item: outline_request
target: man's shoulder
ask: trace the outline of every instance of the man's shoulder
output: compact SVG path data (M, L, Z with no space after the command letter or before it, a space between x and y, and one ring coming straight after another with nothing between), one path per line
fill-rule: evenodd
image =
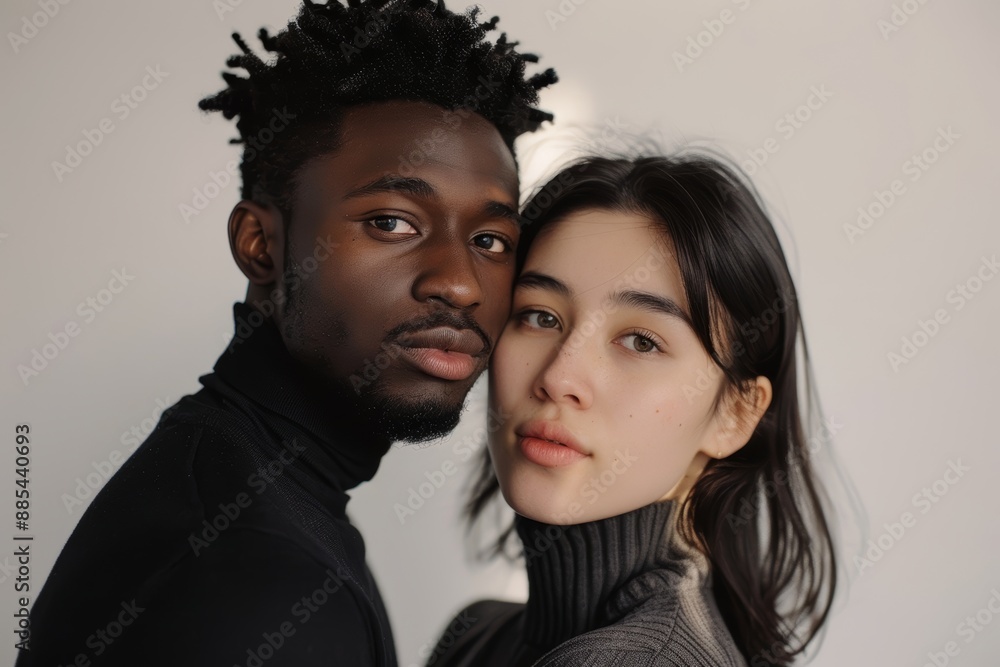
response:
M312 664L321 659L344 658L343 664L372 664L386 633L353 569L346 564L327 563L285 535L252 527L234 526L197 554L189 553L137 593L130 603L137 611L134 622L109 655L115 665L140 656L148 664L244 664L248 658L247 651L281 654L280 664Z
M525 608L525 603L488 599L483 599L475 602L467 606L456 615L449 624L449 628L458 628L467 629L475 627L490 627L494 628L505 625L520 616Z
M186 441L196 447L198 437L209 437L216 440L236 440L248 437L259 437L260 433L258 428L238 411L231 409L211 391L204 388L195 393L183 396L163 411L158 421L136 451L157 447L158 443L170 442L176 446L178 441Z
M193 548L165 572L159 587L165 597L175 597L178 585L197 591L200 596L228 605L251 604L253 599L259 599L261 591L277 592L296 600L310 596L316 589L324 589L328 595L355 586L362 586L364 574L357 563L324 555L311 548L295 535L266 526L251 524L235 524L226 530L218 531L210 541L204 541L199 548ZM211 592L229 591L235 595L212 597Z
M122 492L146 495L152 490L159 492L181 489L179 498L196 504L199 496L207 496L210 503L215 496L230 496L239 491L238 487L247 487L247 478L259 466L252 452L254 442L265 437L237 415L203 400L203 392L182 398L164 411L158 422L108 482L107 487L121 487Z
M427 666L438 665L443 666L465 664L476 656L497 656L500 645L509 648L517 644L516 639L519 635L519 623L523 615L525 604L496 600L481 600L467 606L447 623L433 651L427 657Z

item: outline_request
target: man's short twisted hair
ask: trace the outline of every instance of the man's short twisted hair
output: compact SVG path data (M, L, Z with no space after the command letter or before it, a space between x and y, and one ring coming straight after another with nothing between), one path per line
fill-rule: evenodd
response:
M480 23L476 6L459 15L446 9L443 0L347 0L346 5L337 0L319 4L307 0L285 29L272 36L263 28L257 33L266 51L277 55L267 63L255 54L237 32L232 36L243 53L229 57L227 66L246 70L246 77L226 70L222 75L228 87L198 102L201 110L222 112L227 119L236 118L240 137L231 142L245 144L241 169L243 198L277 205L287 216L290 212L296 172L310 159L337 150L340 139L340 119L347 108L368 103L393 100L425 101L450 110L470 108L493 124L513 154L513 141L523 133L533 131L553 115L535 108L539 90L558 80L552 68L525 78L525 63L538 61L537 55L516 52L517 42L508 42L504 33L494 43L485 36L496 27L498 17Z

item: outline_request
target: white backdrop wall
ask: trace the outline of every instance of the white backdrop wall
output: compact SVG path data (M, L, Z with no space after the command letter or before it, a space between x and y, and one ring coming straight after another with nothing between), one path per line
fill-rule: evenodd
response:
M542 107L556 112L557 125L519 143L525 190L587 132L654 136L669 146L711 142L745 164L776 214L801 296L809 340L835 456L858 491L868 532L845 529L846 584L814 665L1000 665L1000 575L996 568L1000 529L996 518L998 329L1000 228L997 217L998 88L1000 5L983 0L918 0L641 2L637 0L491 0L481 3L509 34L558 70L562 82L542 94ZM2 331L3 515L0 600L4 623L0 662L12 662L16 574L13 569L14 428L22 422L32 426L31 586L36 592L90 498L88 485L131 450L131 431L148 432L163 406L196 389L231 335L231 304L243 298L246 282L230 258L224 222L239 193L235 180L213 191L211 175L237 157L232 124L196 111L197 99L217 90L234 29L250 38L261 25L278 30L297 9L294 0L161 3L8 0L0 8L3 95L0 268L5 319ZM470 564L457 515L472 466L463 451L482 448L485 392L481 381L469 397L469 412L453 436L432 446L393 448L375 480L356 491L350 512L361 527L394 624L401 665L419 664L450 614L475 597L523 597L526 583L517 566ZM393 508L450 460L458 469L404 522ZM20 368L71 322L80 328L38 374L22 379ZM97 145L65 170L67 147L87 140ZM194 217L179 210L206 190L212 195ZM86 306L87 298L104 298L99 310Z

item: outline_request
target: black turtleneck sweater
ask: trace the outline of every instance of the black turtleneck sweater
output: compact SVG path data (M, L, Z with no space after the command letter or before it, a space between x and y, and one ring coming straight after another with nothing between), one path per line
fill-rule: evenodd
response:
M337 405L322 402L297 370L274 325L268 320L245 338L238 335L210 373L199 378L203 388L165 411L154 431L94 499L63 549L31 611L31 650L20 654L17 666L87 665L257 667L325 665L352 667L395 666L395 651L385 608L366 562L363 538L346 517L347 491L372 477L391 443L351 430L351 416L339 413ZM236 302L233 317L247 321L253 309Z
M484 600L467 607L447 628L426 665L436 667L607 667L745 667L747 663L733 642L711 594L711 571L705 556L681 542L675 531L677 502L665 500L613 518L569 526L547 525L518 516L514 522L524 547L530 593L526 604Z

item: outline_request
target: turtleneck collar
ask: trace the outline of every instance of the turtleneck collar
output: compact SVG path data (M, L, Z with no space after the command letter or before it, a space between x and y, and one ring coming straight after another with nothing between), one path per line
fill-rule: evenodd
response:
M249 304L238 302L233 305L235 336L214 366L213 373L198 378L202 385L227 397L243 411L285 440L295 439L307 446L303 458L323 484L333 487L340 495L373 477L382 458L392 444L388 439L373 434L358 424L342 401L335 400L302 371L287 349L276 325Z
M675 529L679 504L669 500L654 503L624 514L596 521L566 526L544 524L518 515L515 520L516 529L524 545L529 588L529 596L524 618L525 638L528 644L546 650L582 633L613 623L667 585L682 595L688 591L701 595L710 590L710 569L706 556L682 542Z

